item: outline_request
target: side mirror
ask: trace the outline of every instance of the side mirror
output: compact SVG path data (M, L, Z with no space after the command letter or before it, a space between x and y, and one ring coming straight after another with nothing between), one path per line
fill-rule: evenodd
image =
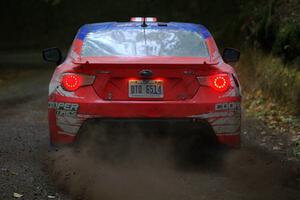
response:
M43 59L47 62L54 62L58 65L62 63L62 54L59 48L55 47L51 48L48 48L43 50L42 53Z
M225 48L223 52L222 57L224 61L225 62L227 63L238 62L240 58L240 51L237 50L232 48Z

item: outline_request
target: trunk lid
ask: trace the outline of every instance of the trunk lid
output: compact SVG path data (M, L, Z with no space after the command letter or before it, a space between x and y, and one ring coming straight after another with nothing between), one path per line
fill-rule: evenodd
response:
M82 73L92 74L96 76L93 86L98 96L102 99L112 101L170 101L187 100L193 98L199 89L200 85L197 79L198 76L206 76L212 73L216 68L209 64L204 63L202 64L198 64L191 62L184 63L178 62L169 62L161 64L155 62L151 63L141 63L137 62L133 63L106 63L89 63L81 64L76 70Z

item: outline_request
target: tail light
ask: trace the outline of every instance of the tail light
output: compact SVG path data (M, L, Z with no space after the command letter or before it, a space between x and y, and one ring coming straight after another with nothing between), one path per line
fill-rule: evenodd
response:
M95 77L93 76L85 75L81 74L67 73L65 74L63 74L61 81L61 86L67 91L74 91L78 89L79 87L84 86L90 85L93 84Z
M229 75L216 75L211 77L210 78L210 86L215 90L219 92L223 92L227 91L230 85L230 80L228 76Z
M216 74L218 75L214 75L206 77L198 77L198 80L201 85L209 86L213 89L218 92L224 92L228 90L231 84L231 82L229 76L230 75L224 74Z

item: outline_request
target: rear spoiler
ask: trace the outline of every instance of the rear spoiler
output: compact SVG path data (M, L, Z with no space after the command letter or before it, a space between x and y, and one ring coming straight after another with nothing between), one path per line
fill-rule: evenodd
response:
M147 57L123 57L119 56L121 57L82 57L73 61L74 64L126 64L202 64L215 65L219 63L217 62L212 63L209 58L187 57Z

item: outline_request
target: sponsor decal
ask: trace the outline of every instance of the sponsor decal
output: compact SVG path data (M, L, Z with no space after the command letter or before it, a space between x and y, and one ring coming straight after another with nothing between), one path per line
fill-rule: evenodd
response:
M77 134L82 124L86 119L91 118L96 116L78 114L75 118L75 116L56 116L57 124L57 125L61 130L61 131L57 133L61 134L65 134L73 136Z
M234 115L234 112L211 112L213 113L209 113L197 115L190 116L190 117L195 118L201 118L206 119L210 118L225 117L230 117Z
M237 111L241 109L241 106L239 102L231 102L229 103L220 103L215 105L215 110L218 111Z
M56 115L59 116L65 116L69 117L76 116L79 109L79 104L70 103L58 102L49 102L48 104L48 108L52 109L56 109Z
M241 121L241 106L240 102L231 102L227 103L221 103L215 104L215 110L214 112L197 115L191 116L189 117L197 118L201 118L207 120L207 122L211 125L214 130L215 134L238 134L240 129Z

